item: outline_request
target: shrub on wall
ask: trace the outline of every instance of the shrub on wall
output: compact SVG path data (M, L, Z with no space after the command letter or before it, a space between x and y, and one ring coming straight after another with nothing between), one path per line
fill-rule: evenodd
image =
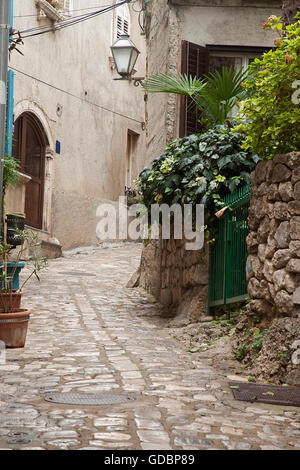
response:
M151 168L144 169L139 176L139 193L145 206L150 210L152 204L167 204L171 206L176 203L181 204L204 204L206 208L206 222L215 222L215 213L224 205L223 198L226 194L234 192L238 188L250 182L250 173L255 167L260 158L241 148L241 136L237 133L231 131L227 126L219 125L202 134L192 135L173 141L162 155L153 161Z
M300 55L300 20L284 29L279 17L271 16L264 25L264 29L271 29L281 36L274 40L275 49L264 54L261 60L256 58L250 66L250 75L244 85L245 89L252 93L252 96L241 103L239 123L235 130L239 132L244 136L243 147L246 150L250 148L264 159L271 159L277 154L287 153L291 151L296 151L300 149Z

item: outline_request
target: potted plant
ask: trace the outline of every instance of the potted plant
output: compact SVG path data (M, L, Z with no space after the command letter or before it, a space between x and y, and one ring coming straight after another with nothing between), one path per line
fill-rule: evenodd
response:
M16 236L21 243L17 255L13 256L14 245L9 244L4 241L0 243L0 340L4 342L6 347L13 348L24 347L25 343L29 318L31 312L27 309L21 308L21 298L24 287L31 277L34 276L39 280L39 271L47 266L47 260L40 256L40 244L38 241L38 235L30 231L24 230L20 230L16 228ZM27 276L19 287L18 273L22 256L27 249L32 252L26 264L29 269Z
M58 2L54 0L47 0L48 3L54 8L58 10L62 9L62 5Z

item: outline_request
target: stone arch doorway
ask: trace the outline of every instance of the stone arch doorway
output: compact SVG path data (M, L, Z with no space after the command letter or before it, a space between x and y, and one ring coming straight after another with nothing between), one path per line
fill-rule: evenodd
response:
M46 149L48 145L48 141L42 125L39 119L32 112L25 112L18 117L15 123L13 139L13 156L20 161L20 171L32 179L26 184L25 203L26 224L34 228L43 229L43 211L44 195L45 173L45 163Z

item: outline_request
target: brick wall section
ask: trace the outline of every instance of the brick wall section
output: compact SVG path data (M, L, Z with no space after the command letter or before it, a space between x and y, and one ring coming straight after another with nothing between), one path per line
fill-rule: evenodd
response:
M283 316L300 317L300 152L293 152L288 154L276 156L274 160L260 162L251 176L251 197L248 222L249 220L250 232L247 239L248 254L247 267L248 290L250 301L247 308L250 315L258 315L270 318L277 316Z

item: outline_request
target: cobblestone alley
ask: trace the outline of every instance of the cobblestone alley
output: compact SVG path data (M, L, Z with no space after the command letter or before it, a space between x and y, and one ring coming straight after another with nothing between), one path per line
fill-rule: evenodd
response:
M0 449L71 450L75 449L136 450L184 450L239 449L244 450L287 449L300 450L300 417L299 408L274 406L235 401L228 384L229 380L222 372L211 367L209 361L187 352L169 336L157 306L135 289L126 289L126 284L139 262L141 245L126 244L119 246L85 251L49 261L49 269L41 274L41 282L32 280L23 294L22 305L32 310L26 344L23 349L10 349L6 351L6 360L0 364ZM133 399L123 404L101 405L79 405L52 403L44 399L53 393L95 393L127 395Z

